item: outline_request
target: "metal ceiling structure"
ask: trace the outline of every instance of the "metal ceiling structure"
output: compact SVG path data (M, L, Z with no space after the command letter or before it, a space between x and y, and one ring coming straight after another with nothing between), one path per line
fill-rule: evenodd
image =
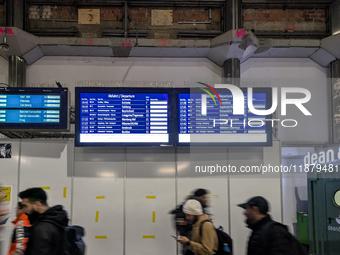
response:
M221 67L227 59L236 58L243 62L250 58L277 58L281 57L302 58L309 58L316 62L323 67L327 67L330 62L340 58L340 34L330 36L320 40L316 39L275 39L257 38L251 31L245 32L244 38L238 37L238 30L231 30L221 35L209 40L185 39L169 40L164 47L161 39L138 39L138 46L124 46L125 38L93 38L89 44L89 39L81 38L38 37L14 27L11 28L12 33L6 35L8 46L9 44L12 51L2 52L8 57L12 55L16 55L24 58L29 66L44 56L91 56L114 57L148 57L171 58L207 58ZM130 45L136 45L136 39L128 38ZM4 35L0 35L0 41L3 41Z

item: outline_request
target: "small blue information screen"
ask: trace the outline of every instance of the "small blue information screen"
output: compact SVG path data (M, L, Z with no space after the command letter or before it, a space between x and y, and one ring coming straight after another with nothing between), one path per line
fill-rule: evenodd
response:
M0 94L0 123L60 123L60 115L61 95L32 95L28 94L22 95L18 94L14 95L8 94Z
M178 93L179 129L178 139L179 143L193 143L197 142L208 143L256 143L267 142L267 129L266 116L260 116L254 114L248 110L247 101L247 93L244 93L244 115L233 115L233 97L231 93L219 93L221 103L215 94L214 99L207 94L193 93ZM262 110L266 109L266 93L253 93L252 103L255 109Z
M169 97L168 93L80 93L80 143L150 143L169 142Z

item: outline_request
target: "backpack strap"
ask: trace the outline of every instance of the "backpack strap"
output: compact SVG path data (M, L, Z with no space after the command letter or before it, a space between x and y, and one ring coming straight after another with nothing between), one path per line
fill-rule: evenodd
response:
M201 222L199 234L201 238L202 235L202 227L203 223L207 222L211 222L212 224L211 220L206 220L202 222Z
M271 235L271 231L274 225L280 226L284 231L284 235L291 241L292 240L291 235L287 229L285 225L275 221L270 221L263 227L262 232L260 235L261 239L261 242L264 248L264 254L269 254L269 240Z

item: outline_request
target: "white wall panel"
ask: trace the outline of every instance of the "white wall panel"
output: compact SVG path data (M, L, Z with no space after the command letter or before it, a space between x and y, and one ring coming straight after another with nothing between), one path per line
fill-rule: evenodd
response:
M69 217L71 217L70 213L71 205L71 186L72 172L71 163L73 160L73 141L52 141L23 140L21 148L20 169L20 191L34 187L44 187L48 197L48 201L49 206L53 206L60 203L68 213ZM65 192L65 187L66 189L66 195Z
M147 148L73 148L73 141L49 141L25 140L21 142L21 156L19 157L19 148L20 142L11 140L13 145L12 159L4 161L16 174L10 174L1 166L1 176L5 176L3 184L15 185L18 180L18 162L20 162L20 190L36 186L51 188L47 190L50 205L61 204L70 212L71 196L72 190L72 223L85 227L86 231L85 241L87 245L87 255L102 254L113 251L117 254L131 255L138 254L158 254L171 255L176 254L176 242L169 236L175 234L172 217L169 213L176 205L176 197L179 204L196 188L204 188L209 190L211 195L209 212L213 215L215 226L222 225L231 235L235 244L235 254L245 254L248 231L244 224L243 210L236 205L255 195L261 195L270 200L273 218L281 221L281 186L280 175L275 178L259 178L258 174L236 175L217 175L212 178L193 175L189 168L198 163L240 166L267 164L280 164L280 143L274 140L274 147L262 148ZM63 197L63 187L67 187L67 198ZM176 178L176 161L178 173Z
M328 68L324 68L319 65L310 59L306 58L251 58L241 64L241 78L252 78L256 79L271 78L327 78Z
M69 87L73 97L74 88L77 82L82 81L138 81L173 82L174 86L182 85L194 78L200 78L220 80L222 75L222 68L216 65L206 58L193 59L185 58L181 59L161 58L116 58L94 57L55 57L45 56L27 68L27 83L31 86L38 86L43 83L52 79L57 80ZM47 83L54 85L54 81Z
M270 213L273 217L274 220L281 221L282 216L281 209L282 198L281 197L281 173L265 177L260 174L242 173L244 174L236 174L230 177L230 202L231 224L231 234L234 241L235 253L237 255L246 254L248 237L251 232L246 226L245 221L244 210L236 205L247 201L252 196L263 196L270 202ZM270 164L280 165L280 144L277 140L273 142L273 147L267 147L263 149L263 158L260 157L261 153L258 148L247 149L249 153L241 153L237 154L237 149L229 152L229 163L235 165L243 166L250 165ZM250 153L252 149L254 153Z
M159 254L170 255L176 254L176 241L169 235L174 235L173 225L169 211L175 207L175 156L173 148L142 148L138 149L127 149L127 169L126 192L126 255L144 254L149 255Z
M207 189L209 192L209 206L207 210L213 220L216 227L221 225L227 233L229 231L229 223L228 219L229 215L228 196L228 178L227 174L205 174L204 179L201 174L195 174L195 165L211 165L216 166L217 163L220 166L227 165L227 149L222 147L214 148L190 147L192 148L178 148L178 153L177 157L178 165L178 204L183 203L188 197L188 195L192 195L193 191L199 188Z
M123 214L124 200L124 153L123 149L107 148L75 148L74 192L73 193L73 220L72 224L84 226L86 233L84 240L87 245L87 254L106 254L111 251L118 255L123 254L124 236L124 218Z
M330 109L328 89L328 68L323 68L309 59L294 59L290 58L282 59L249 59L241 65L241 82L242 86L251 87L278 87L279 96L277 112L277 118L281 120L288 119L295 119L298 123L296 127L284 127L280 123L278 126L278 138L285 144L301 144L305 145L320 144L325 144L329 142L329 129L330 117L329 115ZM300 87L309 90L311 94L310 102L303 104L313 116L306 116L295 106L287 106L287 115L281 115L280 87ZM287 98L303 98L302 94L295 95L289 92ZM284 125L292 125L292 122L288 122Z
M11 212L11 218L7 221L10 222L15 219L16 215L16 210L15 210L18 199L17 200L18 186L18 176L19 168L20 150L21 142L16 140L0 140L0 144L11 143L11 158L0 158L0 185L8 186L12 186L11 194L12 208L9 208ZM1 247L3 254L7 254L9 248L10 236L12 231L11 227L7 229L4 229L3 236L0 236L0 242L2 237L4 238L3 246ZM9 227L13 224L9 223Z

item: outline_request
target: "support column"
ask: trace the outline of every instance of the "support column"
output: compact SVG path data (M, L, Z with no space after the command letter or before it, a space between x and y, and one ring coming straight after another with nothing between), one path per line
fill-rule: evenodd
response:
M25 8L25 1L23 0L7 0L6 3L6 26L9 27L16 27L20 29L24 30L24 26Z
M338 33L340 33L340 19L339 15L340 9L340 0L335 0L331 5L329 9L330 11L330 16L331 34L334 35Z
M235 85L235 86L240 87L240 60L237 58L233 58L226 60L223 65L223 71L224 69L223 76L223 83Z
M128 30L129 18L128 14L129 16L129 9L127 1L124 1L124 37L127 38L128 36Z
M223 32L226 32L233 29L238 29L242 27L242 0L226 0L224 18L225 16L225 31Z
M9 63L8 82L10 87L25 87L26 79L26 65L25 60L17 56L13 56L15 55L9 57Z

